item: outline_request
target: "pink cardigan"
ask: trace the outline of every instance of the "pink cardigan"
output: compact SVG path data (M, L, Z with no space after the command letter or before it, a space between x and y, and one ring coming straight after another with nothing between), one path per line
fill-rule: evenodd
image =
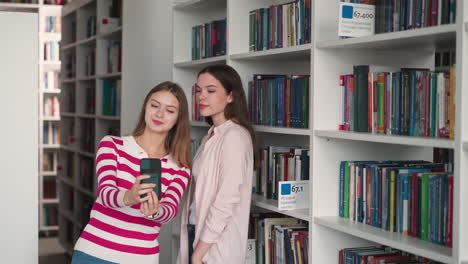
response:
M208 133L215 132L209 140L206 135L195 157L192 173L196 178L196 185L195 180L191 182L182 214L180 249L177 264L188 264L188 240L186 227L188 220L189 207L192 202L189 197L195 198L196 210L196 232L194 244L195 249L199 239L205 242L213 244L204 257L202 262L209 264L230 263L237 264L245 262L245 258L251 197L253 170L253 149L250 134L245 128L231 121L227 121L218 127L211 127Z

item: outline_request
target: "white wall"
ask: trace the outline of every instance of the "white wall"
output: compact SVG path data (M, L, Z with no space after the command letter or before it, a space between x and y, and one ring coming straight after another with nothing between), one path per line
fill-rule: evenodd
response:
M122 134L126 134L132 131L136 123L143 100L147 92L157 84L164 81L172 80L172 13L170 0L123 0L123 28L122 83L123 87L122 92L122 119L121 128Z
M133 129L136 123L144 98L149 91L160 82L172 80L172 12L170 0L123 0L123 34L122 39L123 43L122 54L122 95L121 102L122 106L121 123L121 131L122 135L130 133ZM174 263L172 244L171 224L165 224L159 237L160 249L160 259L159 263Z
M2 150L0 154L1 189L0 194L0 258L2 263L29 264L38 262L38 33L38 17L37 13L0 12L0 80L1 97L0 108L0 137L2 141Z

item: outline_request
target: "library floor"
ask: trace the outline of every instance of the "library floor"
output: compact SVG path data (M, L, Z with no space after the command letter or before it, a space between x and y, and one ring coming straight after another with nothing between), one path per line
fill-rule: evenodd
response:
M39 240L39 264L67 264L71 262L70 258L66 253L62 246L59 244L58 237L40 237Z

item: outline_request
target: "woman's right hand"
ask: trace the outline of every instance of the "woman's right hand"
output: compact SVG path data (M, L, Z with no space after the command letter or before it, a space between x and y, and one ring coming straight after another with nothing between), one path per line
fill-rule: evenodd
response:
M140 197L141 195L150 193L152 190L156 185L155 184L145 183L141 184L141 180L150 178L150 176L148 175L141 175L136 178L135 182L130 190L126 191L125 195L124 196L124 204L127 206L131 206L145 201L149 199L149 198L148 194L146 197L142 198Z

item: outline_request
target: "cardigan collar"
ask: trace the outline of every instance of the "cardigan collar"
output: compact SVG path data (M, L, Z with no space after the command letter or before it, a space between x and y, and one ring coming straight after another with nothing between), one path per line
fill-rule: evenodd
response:
M208 136L209 135L214 131L214 133L215 135L221 133L223 133L226 129L230 127L234 124L236 124L231 120L230 119L226 121L225 122L218 126L211 126L208 132Z

